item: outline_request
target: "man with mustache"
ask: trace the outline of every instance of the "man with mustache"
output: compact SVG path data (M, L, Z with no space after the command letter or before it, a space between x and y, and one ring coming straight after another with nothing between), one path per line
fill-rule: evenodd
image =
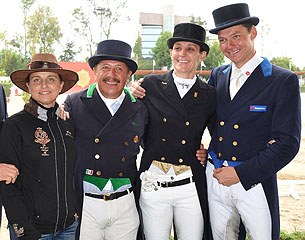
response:
M65 104L65 108L69 113L76 128L76 142L78 149L78 154L75 171L75 182L78 204L78 209L81 216L80 239L98 240L102 239L121 240L136 240L139 226L139 217L137 209L136 184L138 177L138 173L136 165L136 159L147 119L147 111L144 104L134 98L124 87L129 78L137 69L137 63L131 59L131 47L126 42L115 40L105 40L98 44L96 54L89 59L89 65L93 69L96 81L87 89L67 97Z

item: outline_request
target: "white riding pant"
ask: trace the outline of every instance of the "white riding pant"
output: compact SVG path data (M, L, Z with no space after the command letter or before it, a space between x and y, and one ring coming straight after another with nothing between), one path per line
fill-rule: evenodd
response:
M139 216L137 211L133 192L128 194L117 199L107 201L87 196L84 195L84 200L83 205L81 225L80 232L80 240L135 240L136 238L139 225Z
M218 181L213 176L214 165L207 161L207 166L206 173L208 189L208 198L209 202L210 218L213 235L214 240L227 240L238 239L240 220L241 219L245 227L250 240L271 240L272 236L272 227L270 211L268 205L264 191L261 184L258 184L254 187L246 191L240 182L229 187L224 186L218 183Z
M141 189L140 204L142 213L146 240L164 240L170 238L173 220L174 220L175 227L177 234L178 240L202 240L204 228L203 223L203 217L197 193L196 187L194 182L183 185L164 188L162 187L157 190L147 191Z

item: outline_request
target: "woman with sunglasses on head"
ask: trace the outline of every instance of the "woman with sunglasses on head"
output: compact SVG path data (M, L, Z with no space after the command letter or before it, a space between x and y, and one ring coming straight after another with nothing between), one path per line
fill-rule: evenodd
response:
M58 239L70 240L75 239L75 234L78 224L73 186L73 174L76 155L76 149L74 141L74 127L71 122L62 120L58 115L59 109L56 100L59 94L65 92L74 86L78 79L77 73L59 67L55 55L43 53L44 54L34 54L27 70L18 70L11 73L10 78L16 86L31 94L29 102L25 104L24 109L8 118L2 128L0 139L1 150L0 155L0 162L14 164L19 170L19 175L14 184L2 184L1 188L4 205L9 224L11 240L16 239L32 240L41 239L45 240Z

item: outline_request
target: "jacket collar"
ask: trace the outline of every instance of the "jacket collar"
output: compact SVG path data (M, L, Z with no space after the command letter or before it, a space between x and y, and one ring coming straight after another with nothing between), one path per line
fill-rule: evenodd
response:
M26 111L37 118L43 121L47 122L49 118L59 117L59 113L60 109L57 107L60 106L56 103L54 107L50 108L46 108L33 99L31 97L29 101L29 102L25 104L24 109Z

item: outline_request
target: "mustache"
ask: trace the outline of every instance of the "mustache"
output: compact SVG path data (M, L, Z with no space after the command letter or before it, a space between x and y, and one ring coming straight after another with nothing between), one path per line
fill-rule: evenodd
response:
M120 83L121 81L119 78L110 76L105 77L103 78L103 82L111 81L114 82Z

